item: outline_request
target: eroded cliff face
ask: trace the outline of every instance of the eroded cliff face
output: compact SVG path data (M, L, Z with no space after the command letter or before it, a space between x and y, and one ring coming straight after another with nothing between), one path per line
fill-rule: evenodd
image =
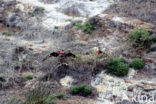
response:
M70 103L71 104L121 104L131 103L136 98L136 94L148 96L150 100L155 96L156 86L155 82L156 78L156 55L155 42L148 49L137 52L133 47L131 47L127 37L130 31L137 28L144 28L148 30L151 35L155 35L156 31L155 18L154 19L156 1L132 1L128 0L119 2L111 0L37 0L5 0L0 2L0 90L0 101L9 100L14 96L20 99L16 104L21 104L26 100L26 96L30 89L34 89L36 85L39 85L52 93L65 92L69 98L65 101L59 99L58 104ZM128 63L134 58L137 57L143 58L146 66L140 71L136 71L131 67L127 76L120 78L105 73L107 66L107 60L111 54L116 57L124 57ZM87 98L76 96L72 96L69 92L70 87L81 84L86 84L92 88L93 94ZM60 58L50 58L43 62L42 59L46 57L51 52L64 49L65 51L70 50L79 57L75 59L68 58L64 59ZM74 26L79 23L83 23L86 21L92 22L95 27L91 35L87 34L78 29ZM96 53L98 46L104 51L106 55L99 57ZM34 75L33 79L25 81L24 77L28 75ZM142 11L140 15L136 15L137 9L144 9L145 15ZM124 10L125 6L135 9ZM4 35L3 31L7 31L9 35ZM145 17L151 15L151 19ZM132 4L135 4L131 7Z

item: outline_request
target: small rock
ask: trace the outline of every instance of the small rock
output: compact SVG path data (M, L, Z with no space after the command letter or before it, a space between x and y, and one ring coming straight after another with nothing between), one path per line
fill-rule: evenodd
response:
M133 78L133 76L138 72L132 68L130 68L128 74L128 78Z
M22 53L26 53L26 51L25 47L20 46L15 48L15 53L19 54Z
M126 56L130 55L129 54L129 52L127 50L122 53Z
M128 91L132 92L134 88L134 85L130 85L132 86L128 86Z
M16 9L18 9L23 12L24 12L24 5L22 4L17 4L16 7Z
M9 18L9 22L14 22L16 20L16 16L12 16Z
M144 69L149 70L150 69L150 65L146 65L145 64Z
M114 82L114 80L112 79L110 80L108 81L110 82Z
M60 80L61 85L65 86L66 87L71 87L72 83L74 80L71 76L67 76L63 78Z
M155 86L145 85L144 86L144 91L148 91L147 92L151 91L156 90L156 87Z
M156 51L156 43L152 45L151 46L149 50L149 52L154 51Z
M0 82L4 82L6 80L2 77L0 77Z

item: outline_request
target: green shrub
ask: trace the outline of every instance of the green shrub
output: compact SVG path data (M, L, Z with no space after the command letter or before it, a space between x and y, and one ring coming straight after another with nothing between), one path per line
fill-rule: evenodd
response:
M74 20L70 19L66 19L68 20L65 20L65 22L72 22Z
M87 22L83 24L76 24L76 26L77 28L82 30L84 33L88 34L92 34L92 33L95 28L95 27L92 23L88 22Z
M24 77L25 80L29 80L33 79L33 75L28 75Z
M133 32L132 30L128 36L130 40L131 41L133 46L136 47L146 47L150 45L154 39L154 36L153 38L151 37L150 36L149 32L146 30L142 28L138 28L140 29L134 29Z
M6 30L2 32L2 35L11 36L12 34L12 32L8 30Z
M76 43L78 46L84 46L86 44L84 42L80 41Z
M144 64L142 59L135 58L130 64L130 67L131 65L134 69L138 70L142 69L144 66Z
M55 25L54 29L58 29L60 27L56 26Z
M45 8L43 7L39 7L39 8L43 13L45 10Z
M35 14L31 12L27 13L32 17L36 16L35 15Z
M74 87L71 89L71 93L74 95L87 96L91 94L91 89L89 88L85 85L81 85Z
M128 64L126 64L126 61L122 58L113 58L108 62L108 66L106 72L117 76L124 76L128 74Z

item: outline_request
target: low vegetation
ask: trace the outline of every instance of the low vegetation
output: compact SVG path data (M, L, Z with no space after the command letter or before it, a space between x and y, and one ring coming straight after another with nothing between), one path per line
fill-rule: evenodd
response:
M27 13L32 17L36 16L35 15L35 14L31 12Z
M23 103L26 104L56 104L57 103L57 99L66 100L67 99L65 95L63 93L57 94L50 94L50 92L47 92L43 90L45 89L38 88L36 89L35 89L32 91L31 92L28 96L25 102Z
M100 63L104 61L105 61L111 57L110 54L109 54L106 52L105 52L102 54L97 54L97 52L95 51L89 51L87 55L81 54L76 51L73 53L78 57L72 58L73 63L74 61L76 65L91 63L96 63L94 62L99 63ZM82 46L82 45L86 45L84 44L82 44L80 43L78 44Z
M42 11L40 12L44 12L45 10L45 8L44 7L40 7L38 8Z
M80 46L84 46L85 44L85 42L80 41L76 43L78 44L76 45Z
M120 4L116 3L112 3L111 5L110 3L110 8L116 7Z
M67 100L67 98L64 93L60 93L54 96L56 97L56 98L64 100Z
M39 14L43 14L45 10L45 8L43 7L36 7L33 11L29 11L28 14L32 17L39 15Z
M33 75L28 75L24 77L25 81L33 79Z
M85 33L88 34L92 34L92 33L95 28L95 27L92 23L88 22L87 22L83 24L76 24L76 27L81 30Z
M6 30L2 32L2 35L9 36L13 35L12 34L12 32L8 30Z
M130 63L130 67L131 66L136 70L141 70L144 66L143 60L138 58L136 58Z
M72 22L74 20L70 19L66 19L68 20L65 20L65 22Z
M90 95L92 92L90 88L89 88L85 85L78 85L80 86L73 87L71 90L71 94L75 95L86 96Z
M133 60L128 66L128 63L126 63L125 59L121 58L112 58L108 63L108 64L107 68L106 73L110 73L110 74L121 77L122 76L126 76L128 73L129 65L135 69L136 70L141 70L144 66L143 60L142 59L138 59L138 58L133 59Z
M57 26L55 26L54 29L59 29L59 27Z
M106 72L112 74L113 75L120 76L124 76L128 74L128 65L124 59L122 58L113 58L108 62L108 66Z
M128 36L130 40L130 41L132 44L132 46L141 48L145 48L149 46L149 44L150 46L152 42L156 40L156 37L154 36L150 36L149 32L145 29L141 28L137 29L134 29L133 32L132 30Z
M43 97L45 96L34 94L36 95L31 94L33 95L29 95L29 96L25 103L23 104L56 104L56 99L55 95L51 95L47 96Z

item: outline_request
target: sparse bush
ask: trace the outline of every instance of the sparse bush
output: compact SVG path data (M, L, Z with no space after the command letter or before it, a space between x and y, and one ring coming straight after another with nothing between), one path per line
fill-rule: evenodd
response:
M110 3L110 8L116 7L120 4L116 3L112 3L111 5Z
M3 101L3 104L23 104L21 100L22 99L17 98L19 97L14 96L11 98L7 99Z
M56 99L55 95L56 97L55 93L54 95L47 96L43 101L43 104L56 104L57 103Z
M130 63L130 67L131 65L134 69L138 70L141 70L144 66L143 60L141 59L136 58Z
M28 75L23 78L27 81L28 80L29 80L33 79L33 75Z
M65 95L63 93L55 94L51 94L51 90L50 92L51 89L49 90L48 91L46 87L36 86L36 88L31 91L30 92L27 97L26 102L25 100L24 104L56 104L57 102L57 100L62 99L62 100L66 100L67 99Z
M85 42L81 41L77 42L77 45L80 46L84 46L85 44Z
M65 95L61 93L62 94L55 95L55 94L44 96L43 97L42 92L40 93L41 92L38 93L29 95L28 99L27 100L24 104L56 104L57 103L57 99L67 100L65 99L67 99ZM39 94L41 95L36 95Z
M29 11L28 14L32 17L39 15L44 13L45 9L44 7L36 7L33 11Z
M128 64L126 64L126 61L122 58L113 58L108 62L108 66L106 72L117 76L124 76L128 74Z
M24 103L25 104L56 104L56 102L55 95L49 95L49 93L46 93L43 89L39 88L34 89L33 91L31 91L26 100Z
M65 95L62 93L59 94L58 95L57 93L56 98L60 99L65 100L67 99Z
M71 93L74 95L87 96L91 94L91 89L89 88L85 85L82 85L74 87L71 89Z
M54 29L58 29L60 27L56 26L55 25Z
M137 29L136 29L130 32L130 34L128 36L130 40L131 41L133 46L136 47L146 47L150 45L155 38L156 37L150 37L150 36L149 32L145 29L141 28Z
M35 15L35 14L31 12L27 13L32 17L36 16Z
M45 10L45 8L43 7L39 7L39 8L43 13Z
M72 22L74 20L70 19L66 19L68 20L65 20L65 22Z
M2 32L2 35L11 36L12 34L12 32L8 30L6 30Z
M151 41L156 42L156 34L155 34L151 36Z
M95 28L95 27L92 23L88 22L87 22L83 24L76 24L76 26L77 28L82 30L84 33L88 34L92 34L92 33Z

